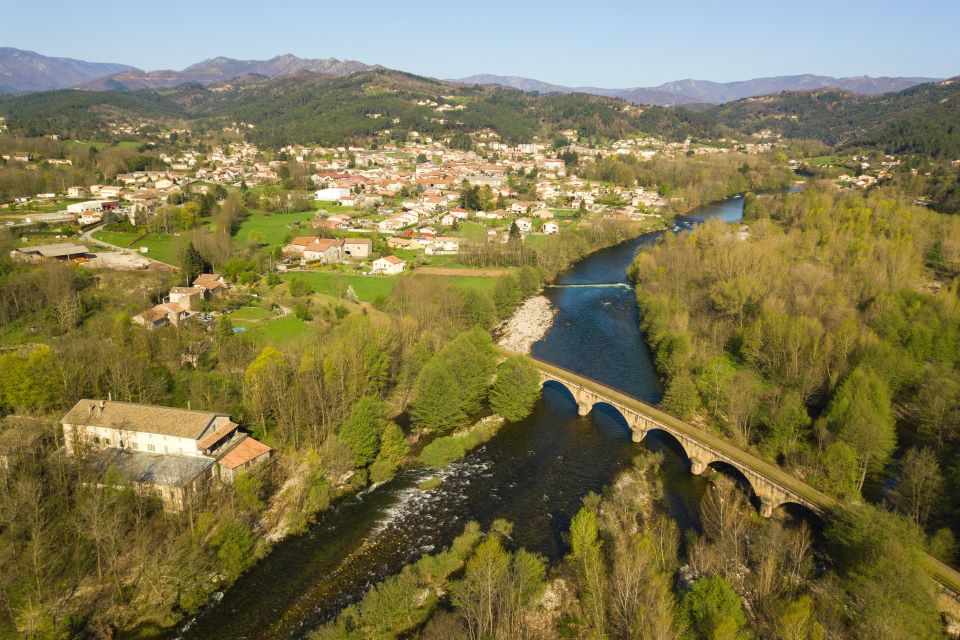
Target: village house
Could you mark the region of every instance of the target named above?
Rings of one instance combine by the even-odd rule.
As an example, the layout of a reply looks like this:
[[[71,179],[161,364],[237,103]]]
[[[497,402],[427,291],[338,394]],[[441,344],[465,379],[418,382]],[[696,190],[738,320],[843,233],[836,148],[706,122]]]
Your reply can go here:
[[[460,245],[462,241],[460,238],[450,237],[435,237],[428,246],[425,247],[425,254],[430,255],[444,255],[455,254],[459,252]]]
[[[179,305],[190,312],[194,312],[199,311],[201,303],[204,301],[206,289],[200,287],[172,287],[169,292],[169,302]]]
[[[368,238],[346,238],[343,242],[343,254],[348,257],[358,259],[363,259],[369,257],[371,253],[372,241]]]
[[[242,433],[228,415],[211,412],[106,400],[82,399],[61,419],[66,453],[82,460],[94,484],[105,487],[110,469],[118,471],[139,491],[149,492],[158,496],[167,509],[181,509],[190,493],[204,491],[213,477],[219,476],[226,482],[232,482],[238,472],[268,459],[273,453],[272,449]]]
[[[371,273],[377,273],[385,275],[396,275],[402,273],[406,265],[405,261],[393,255],[389,255],[377,259],[373,261],[372,266]]]
[[[542,230],[545,234],[551,235],[559,232],[559,226],[556,222],[551,220],[544,223]]]
[[[337,202],[344,198],[350,197],[351,193],[349,188],[331,187],[315,191],[313,199],[326,202]]]
[[[341,261],[343,257],[343,240],[337,239],[322,238],[306,236],[294,238],[291,243],[284,247],[283,252],[290,255],[300,255],[304,261],[311,262],[319,261],[326,265]]]
[[[203,297],[208,300],[215,296],[220,294],[227,288],[223,277],[219,274],[201,274],[192,282],[192,286],[200,288],[204,290]]]
[[[179,327],[191,314],[190,310],[181,304],[174,302],[166,302],[154,306],[133,316],[130,320],[151,330],[168,325]]]
[[[532,231],[532,221],[528,218],[519,218],[514,221],[517,227],[521,233],[528,233]]]

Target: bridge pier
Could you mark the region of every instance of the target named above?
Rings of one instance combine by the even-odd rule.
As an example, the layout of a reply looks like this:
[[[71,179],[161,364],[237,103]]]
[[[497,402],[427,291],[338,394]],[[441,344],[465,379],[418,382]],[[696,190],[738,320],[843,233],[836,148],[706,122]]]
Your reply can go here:
[[[759,513],[763,518],[768,519],[772,517],[774,509],[773,503],[769,500],[761,498],[760,503]]]
[[[691,473],[695,475],[702,475],[706,471],[708,467],[708,463],[696,458],[692,457],[690,458],[691,468]]]
[[[581,417],[585,417],[590,414],[592,409],[592,405],[588,403],[584,402],[578,401],[578,415]]]
[[[642,442],[646,436],[647,430],[636,428],[631,428],[631,438],[632,442],[638,444]]]

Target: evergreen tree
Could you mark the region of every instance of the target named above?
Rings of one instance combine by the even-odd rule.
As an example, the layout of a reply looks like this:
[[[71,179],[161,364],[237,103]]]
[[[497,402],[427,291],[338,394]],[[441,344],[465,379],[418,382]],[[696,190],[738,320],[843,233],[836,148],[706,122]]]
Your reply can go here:
[[[339,431],[340,441],[344,444],[354,453],[356,467],[365,466],[374,460],[380,447],[380,441],[385,425],[385,409],[379,400],[370,396],[366,396],[358,400],[348,418],[341,427]]]
[[[490,391],[490,405],[493,410],[508,421],[516,421],[528,416],[539,394],[540,384],[539,373],[526,357],[520,356],[512,356],[498,366],[496,379]]]

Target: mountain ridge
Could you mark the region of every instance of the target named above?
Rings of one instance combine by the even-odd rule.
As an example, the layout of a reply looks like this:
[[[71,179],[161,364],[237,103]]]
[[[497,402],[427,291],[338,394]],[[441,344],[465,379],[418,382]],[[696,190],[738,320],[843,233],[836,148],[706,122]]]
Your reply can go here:
[[[920,84],[939,81],[939,78],[914,77],[858,76],[840,78],[810,74],[765,77],[722,83],[703,80],[685,79],[668,82],[658,86],[611,89],[592,87],[570,87],[542,82],[534,79],[515,76],[499,76],[491,74],[479,74],[452,81],[473,84],[493,84],[529,91],[538,91],[542,93],[566,93],[579,92],[620,98],[636,104],[652,104],[662,106],[681,106],[687,104],[722,104],[746,98],[779,93],[785,91],[800,91],[832,87],[863,95],[875,95],[900,91]]]
[[[66,88],[103,76],[128,71],[141,71],[135,67],[118,63],[107,63],[91,62],[70,58],[45,56],[36,52],[7,47],[0,47],[0,92],[15,93],[52,90]]]

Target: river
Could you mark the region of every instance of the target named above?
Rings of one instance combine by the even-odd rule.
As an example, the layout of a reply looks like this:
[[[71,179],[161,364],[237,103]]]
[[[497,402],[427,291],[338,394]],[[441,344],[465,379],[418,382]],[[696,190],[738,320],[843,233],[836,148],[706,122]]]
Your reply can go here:
[[[625,422],[618,414],[599,406],[586,418],[580,418],[573,398],[564,390],[547,384],[530,417],[507,425],[489,442],[437,474],[428,470],[406,470],[387,484],[345,499],[323,514],[307,533],[284,540],[237,581],[217,604],[206,609],[179,634],[186,639],[299,638],[357,598],[375,582],[423,554],[438,550],[449,543],[471,519],[486,527],[497,517],[513,522],[513,543],[555,560],[565,552],[562,536],[587,492],[598,492],[626,467],[641,447],[663,452],[662,475],[666,507],[683,528],[694,527],[705,481],[688,473],[689,464],[673,443],[650,435],[641,445],[633,444]],[[558,311],[554,325],[544,339],[534,345],[533,354],[652,403],[660,402],[662,390],[642,334],[633,290],[628,284],[625,272],[638,251],[654,242],[658,234],[649,234],[590,255],[559,276],[546,293]],[[688,229],[710,216],[736,222],[742,215],[743,199],[738,197],[698,208],[677,220],[677,230]],[[432,475],[439,475],[443,482],[434,490],[421,492],[416,483]]]

